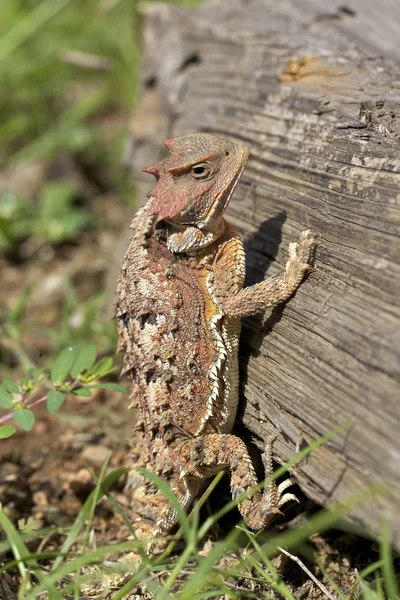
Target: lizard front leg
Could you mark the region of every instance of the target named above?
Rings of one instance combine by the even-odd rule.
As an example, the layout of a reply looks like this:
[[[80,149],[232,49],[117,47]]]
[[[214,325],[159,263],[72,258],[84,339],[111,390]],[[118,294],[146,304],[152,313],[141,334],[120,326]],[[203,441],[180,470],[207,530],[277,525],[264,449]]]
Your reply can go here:
[[[301,233],[299,242],[289,244],[289,257],[284,274],[277,276],[271,277],[262,282],[240,290],[235,294],[225,295],[221,302],[222,310],[226,316],[241,317],[250,316],[263,311],[267,308],[288,299],[297,288],[303,279],[305,272],[311,268],[310,262],[313,250],[321,241],[312,231],[308,230]],[[220,278],[224,276],[223,273],[229,272],[229,263],[234,261],[234,257],[227,252],[221,257],[218,267]]]
[[[188,474],[202,479],[210,477],[225,468],[229,468],[231,473],[231,490],[233,499],[257,486],[258,482],[251,459],[244,443],[241,439],[233,435],[223,434],[209,434],[184,443],[180,450],[180,455],[190,466]],[[280,507],[288,501],[297,499],[293,494],[284,492],[294,482],[289,478],[278,485],[274,481],[267,484],[262,492],[256,492],[246,499],[239,503],[238,508],[248,526],[255,531],[268,526],[276,514],[280,514]],[[266,479],[273,475],[272,446],[275,437],[267,439],[263,460]]]

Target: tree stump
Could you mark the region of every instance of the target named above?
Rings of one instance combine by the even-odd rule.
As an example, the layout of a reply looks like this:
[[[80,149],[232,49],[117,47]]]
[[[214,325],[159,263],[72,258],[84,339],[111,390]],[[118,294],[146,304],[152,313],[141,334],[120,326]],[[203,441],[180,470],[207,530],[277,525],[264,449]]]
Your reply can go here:
[[[308,276],[290,302],[259,317],[244,321],[240,357],[242,402],[239,416],[261,445],[268,434],[280,433],[275,449],[279,462],[286,462],[297,450],[350,419],[350,426],[292,470],[305,495],[328,507],[377,482],[391,482],[391,491],[354,508],[349,516],[366,533],[379,534],[382,517],[387,519],[394,544],[400,549],[399,488],[394,482],[400,475],[400,261],[400,43],[400,3],[392,1],[352,0],[351,7],[331,0],[232,0],[228,2],[208,2],[195,9],[153,3],[146,8],[141,102],[132,120],[133,135],[130,156],[136,177],[138,169],[160,159],[161,140],[194,131],[206,131],[245,142],[251,152],[250,160],[227,212],[227,219],[243,234],[247,249],[247,285],[284,269],[289,241],[296,240],[300,231],[309,227],[319,232],[325,241],[316,252],[315,271]],[[148,178],[138,180],[142,199],[152,185]]]

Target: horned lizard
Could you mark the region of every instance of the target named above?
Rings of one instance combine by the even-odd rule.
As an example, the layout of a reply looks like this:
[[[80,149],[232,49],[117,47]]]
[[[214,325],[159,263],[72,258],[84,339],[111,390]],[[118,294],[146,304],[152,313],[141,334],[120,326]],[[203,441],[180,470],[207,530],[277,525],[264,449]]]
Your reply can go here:
[[[205,133],[188,135],[164,141],[171,156],[143,170],[157,179],[146,205],[138,211],[132,223],[133,237],[123,263],[118,287],[116,312],[121,349],[124,353],[124,370],[132,381],[132,405],[138,407],[140,416],[138,427],[142,433],[143,443],[138,464],[166,479],[184,509],[190,508],[207,479],[226,467],[230,471],[233,498],[255,487],[258,481],[244,441],[231,433],[238,404],[238,347],[241,317],[255,314],[289,298],[299,285],[310,266],[311,255],[319,240],[312,231],[302,231],[298,243],[291,243],[285,273],[244,289],[245,255],[240,237],[222,216],[248,160],[246,146]],[[164,496],[155,486],[140,475],[134,477],[134,485],[142,490],[138,495],[138,515],[133,528],[140,539],[156,538],[167,534],[177,522],[177,515]],[[279,485],[271,483],[239,504],[239,510],[249,527],[255,530],[268,526],[283,504],[296,496],[285,491],[292,482],[289,478]],[[264,461],[266,477],[272,473],[271,441],[267,442]]]

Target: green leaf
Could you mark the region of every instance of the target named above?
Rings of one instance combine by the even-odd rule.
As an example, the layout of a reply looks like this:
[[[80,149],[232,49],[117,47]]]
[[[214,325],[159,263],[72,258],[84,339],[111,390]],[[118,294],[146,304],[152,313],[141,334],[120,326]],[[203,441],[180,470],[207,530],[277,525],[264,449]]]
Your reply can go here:
[[[71,370],[71,376],[75,379],[84,371],[88,371],[92,367],[95,362],[97,351],[96,345],[92,344],[83,346],[80,350],[77,358]]]
[[[15,558],[18,562],[19,571],[22,578],[28,577],[28,570],[25,562],[29,564],[29,560],[30,552],[20,535],[12,523],[5,514],[0,505],[0,524],[2,527],[10,542],[13,553]],[[23,562],[22,557],[26,557]]]
[[[110,382],[106,382],[98,384],[88,386],[93,389],[101,388],[114,390],[122,393],[126,393],[127,391],[125,387],[119,384]]]
[[[137,470],[153,483],[165,497],[175,511],[184,536],[188,543],[190,540],[190,531],[189,522],[185,511],[174,492],[171,489],[168,483],[158,475],[141,467],[136,469]]]
[[[19,519],[18,522],[18,529],[21,533],[30,534],[41,529],[42,525],[42,522],[38,519],[33,518],[35,517],[29,516],[27,519],[23,518]]]
[[[1,426],[0,429],[0,439],[4,439],[8,438],[13,435],[16,431],[16,428],[13,426],[8,425],[10,426]]]
[[[87,387],[81,387],[72,391],[72,393],[78,396],[83,397],[89,397],[93,394],[92,393]]]
[[[92,370],[93,374],[94,373],[100,378],[104,376],[113,370],[113,359],[110,357],[104,357],[96,364]]]
[[[2,386],[8,391],[12,393],[19,393],[20,391],[19,387],[13,382],[8,380],[4,380],[2,383]]]
[[[4,408],[8,409],[13,407],[13,397],[11,393],[2,386],[0,386],[0,405]]]
[[[25,378],[19,381],[20,386],[21,388],[21,392],[29,393],[37,384],[41,376],[43,371],[39,369],[34,368],[30,368],[26,373]]]
[[[33,412],[29,409],[19,409],[14,412],[13,417],[22,428],[26,431],[30,431],[33,427],[35,421],[35,417]]]
[[[363,594],[362,598],[366,600],[377,600],[377,597],[371,589],[365,582],[361,581],[360,580],[359,584]]]
[[[390,540],[389,526],[386,521],[383,521],[381,527],[380,555],[383,565],[383,571],[386,594],[388,598],[399,598],[399,591],[397,583],[397,579],[394,566]]]
[[[19,572],[23,580],[29,581],[29,570],[32,570],[38,582],[43,584],[48,577],[48,573],[43,572],[35,557],[29,550],[24,541],[22,536],[17,530],[13,524],[3,511],[0,503],[0,525],[3,529],[5,533],[18,566]],[[62,596],[52,583],[46,581],[46,590],[50,592],[50,597],[55,600],[62,600]]]
[[[51,379],[54,384],[56,384],[64,382],[68,375],[74,363],[78,353],[78,349],[73,347],[68,347],[63,350],[56,360],[51,371]]]
[[[42,373],[42,372],[40,369],[36,368],[29,368],[26,374],[26,378],[28,381],[30,380],[34,382],[38,381],[39,378]]]
[[[47,395],[47,410],[52,414],[56,413],[62,405],[65,399],[65,394],[61,392],[55,390],[51,390]]]

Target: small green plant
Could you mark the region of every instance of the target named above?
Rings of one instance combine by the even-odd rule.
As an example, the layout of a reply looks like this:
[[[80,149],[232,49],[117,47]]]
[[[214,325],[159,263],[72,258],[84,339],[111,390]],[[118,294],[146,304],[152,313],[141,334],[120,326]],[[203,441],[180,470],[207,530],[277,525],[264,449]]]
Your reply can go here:
[[[67,279],[65,283],[65,293],[60,315],[57,321],[57,327],[51,327],[33,323],[29,327],[29,333],[50,339],[52,347],[52,355],[58,354],[63,349],[70,346],[77,347],[89,342],[101,347],[103,355],[113,351],[117,345],[117,334],[115,321],[107,313],[103,318],[99,318],[99,314],[104,316],[104,309],[107,297],[107,292],[93,293],[86,301],[79,297],[71,281]],[[25,318],[28,312],[32,293],[32,286],[28,286],[19,297],[13,307],[0,309],[0,327],[1,345],[9,350],[17,360],[19,365],[25,371],[36,366],[23,343],[23,335],[26,331]],[[43,365],[47,366],[51,359],[42,356]],[[7,369],[1,369],[6,366],[3,363],[0,367],[0,378]]]
[[[103,574],[129,573],[125,585],[112,593],[113,600],[123,600],[137,585],[145,588],[148,595],[156,600],[198,600],[225,597],[239,600],[243,598],[260,598],[259,592],[253,593],[242,585],[249,583],[274,592],[286,600],[297,600],[272,561],[281,551],[299,564],[324,593],[322,597],[334,600],[397,600],[398,590],[386,524],[382,527],[380,559],[357,574],[350,592],[346,594],[323,571],[318,581],[296,556],[288,553],[286,549],[300,549],[313,533],[327,531],[353,507],[371,498],[378,490],[363,490],[353,495],[343,504],[337,505],[330,511],[323,509],[297,528],[266,536],[263,532],[252,533],[244,526],[235,526],[225,538],[212,544],[206,556],[200,551],[212,526],[227,512],[244,499],[240,496],[201,523],[199,510],[222,477],[219,472],[188,517],[165,481],[151,472],[140,469],[157,486],[177,512],[180,528],[162,555],[150,558],[143,552],[144,542],[135,538],[132,527],[122,508],[110,492],[110,486],[129,469],[121,468],[106,475],[108,463],[106,459],[94,489],[88,497],[73,525],[65,535],[64,541],[58,551],[31,552],[26,542],[44,536],[48,531],[37,529],[37,522],[23,522],[16,528],[0,508],[0,525],[7,536],[0,543],[0,555],[12,551],[15,559],[0,567],[0,574],[18,567],[21,583],[19,597],[34,600],[46,591],[52,600],[81,597],[82,585],[101,583]],[[132,536],[132,541],[90,548],[89,540],[96,506],[104,496],[121,517]],[[116,553],[134,551],[140,552],[141,562],[136,564],[107,560]],[[333,435],[329,434],[302,451],[290,463],[296,463]],[[171,554],[178,540],[185,541],[181,554]],[[243,533],[247,538],[247,546],[239,557],[238,546],[243,544]],[[273,480],[288,469],[289,463],[273,474]],[[52,565],[43,568],[42,563],[53,559]],[[81,570],[91,564],[90,572]]]
[[[53,246],[74,239],[78,233],[94,224],[94,214],[74,204],[77,197],[77,191],[74,185],[69,182],[60,180],[49,182],[44,186],[37,203],[33,204],[12,193],[4,193],[0,199],[0,251],[15,252],[22,243],[31,240],[33,247],[39,248],[44,244]]]
[[[12,436],[16,431],[16,427],[11,424],[3,425],[9,421],[15,421],[24,431],[29,431],[33,428],[35,421],[35,416],[32,409],[39,404],[46,402],[48,411],[52,414],[59,410],[68,394],[85,397],[91,397],[93,389],[102,388],[125,392],[125,388],[117,383],[98,381],[115,371],[112,357],[105,357],[96,362],[97,348],[93,343],[79,347],[68,347],[64,349],[55,361],[49,374],[40,369],[34,368],[29,369],[24,378],[16,382],[5,380],[0,384],[0,406],[8,412],[0,418],[0,439]],[[38,399],[31,400],[32,394],[38,384],[44,381],[49,381],[52,389]]]

